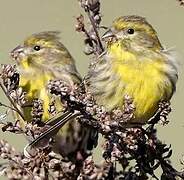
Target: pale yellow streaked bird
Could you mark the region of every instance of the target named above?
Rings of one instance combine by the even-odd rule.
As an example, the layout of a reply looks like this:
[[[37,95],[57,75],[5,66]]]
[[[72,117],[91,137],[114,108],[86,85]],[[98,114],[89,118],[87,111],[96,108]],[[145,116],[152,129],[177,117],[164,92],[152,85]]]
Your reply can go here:
[[[138,123],[142,124],[144,123],[155,114],[158,109],[158,103],[162,101],[169,101],[174,93],[178,76],[176,58],[172,52],[166,49],[164,49],[159,40],[156,32],[150,24],[142,17],[133,15],[131,16],[125,16],[117,18],[113,23],[110,29],[104,34],[103,38],[107,43],[106,53],[100,58],[95,67],[90,70],[88,75],[89,77],[89,89],[94,96],[98,104],[105,106],[109,112],[116,108],[123,109],[124,96],[127,95],[131,97],[135,106],[135,117],[131,119],[131,123]]]
[[[43,110],[44,110],[42,118],[43,121],[48,121],[51,117],[48,110],[51,101],[51,97],[47,89],[47,85],[49,80],[61,80],[65,82],[72,88],[77,84],[78,86],[81,82],[81,78],[79,73],[77,72],[74,60],[67,49],[65,47],[59,40],[59,33],[54,31],[50,31],[46,32],[43,32],[32,35],[25,40],[23,44],[14,49],[11,53],[12,57],[17,61],[18,68],[20,75],[20,86],[27,92],[26,96],[29,102],[31,102],[35,99],[39,99],[43,101]],[[75,154],[79,151],[83,152],[87,150],[88,146],[88,141],[90,137],[90,131],[86,128],[81,126],[77,121],[74,120],[67,123],[61,130],[60,135],[62,140],[61,142],[60,152],[67,156]],[[27,107],[22,108],[24,117],[28,121],[32,121],[31,112],[31,108]],[[62,111],[62,105],[59,99],[56,102],[56,107],[57,111]]]

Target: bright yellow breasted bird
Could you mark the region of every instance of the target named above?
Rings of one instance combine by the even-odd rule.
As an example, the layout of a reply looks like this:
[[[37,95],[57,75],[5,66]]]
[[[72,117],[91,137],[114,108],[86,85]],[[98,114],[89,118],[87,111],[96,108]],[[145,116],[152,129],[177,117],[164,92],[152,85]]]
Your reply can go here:
[[[75,85],[79,85],[81,82],[81,78],[79,73],[77,72],[74,60],[67,49],[65,47],[59,40],[59,33],[54,31],[50,31],[46,32],[43,32],[32,35],[26,39],[23,44],[15,48],[11,53],[12,57],[17,61],[18,68],[20,75],[20,85],[26,93],[26,97],[31,104],[34,99],[39,99],[43,101],[43,111],[42,120],[47,121],[51,118],[51,114],[49,112],[49,106],[51,102],[51,97],[48,92],[47,87],[49,80],[61,80],[68,84],[72,89]],[[72,120],[63,127],[59,133],[61,138],[60,147],[60,153],[67,156],[77,154],[77,151],[85,152],[87,149],[90,131],[86,128],[81,126],[76,120]],[[27,107],[22,108],[24,117],[28,121],[32,121],[31,112],[31,108]],[[63,106],[60,100],[56,98],[56,108],[57,112],[62,111]]]
[[[135,107],[135,117],[131,119],[131,123],[138,123],[142,124],[144,123],[155,114],[158,109],[158,103],[161,101],[169,101],[171,98],[175,89],[178,76],[176,59],[172,52],[163,48],[157,36],[156,32],[150,24],[142,17],[133,15],[131,16],[125,16],[117,18],[113,23],[110,29],[104,34],[103,38],[107,43],[106,53],[100,58],[94,68],[89,71],[89,89],[94,96],[98,104],[102,105],[110,111],[116,108],[123,109],[124,96],[127,95],[133,99],[133,103]]]

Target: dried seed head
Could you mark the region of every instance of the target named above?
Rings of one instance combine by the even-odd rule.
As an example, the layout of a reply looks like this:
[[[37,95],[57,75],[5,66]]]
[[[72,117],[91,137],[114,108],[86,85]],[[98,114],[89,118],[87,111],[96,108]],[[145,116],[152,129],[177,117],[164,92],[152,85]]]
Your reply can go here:
[[[31,113],[33,120],[34,121],[36,122],[41,121],[44,110],[43,112],[43,101],[38,99],[34,99],[36,100],[33,100],[32,112]]]
[[[84,32],[85,30],[84,20],[84,16],[81,14],[75,19],[77,20],[77,24],[76,24],[75,28],[77,32]]]
[[[2,78],[4,86],[5,86],[8,92],[9,92],[16,89],[18,87],[19,83],[19,75],[16,69],[16,66],[14,65],[1,65],[1,69],[0,76]]]
[[[181,4],[179,5],[184,6],[184,0],[176,0]]]

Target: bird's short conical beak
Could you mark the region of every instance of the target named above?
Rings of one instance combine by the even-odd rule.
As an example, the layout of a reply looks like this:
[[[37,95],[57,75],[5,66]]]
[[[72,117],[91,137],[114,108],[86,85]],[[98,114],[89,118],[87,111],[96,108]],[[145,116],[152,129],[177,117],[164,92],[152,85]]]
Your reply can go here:
[[[102,36],[102,40],[105,40],[112,37],[115,37],[115,35],[111,29],[108,29]]]
[[[20,54],[23,53],[24,53],[23,48],[23,46],[19,46],[21,45],[18,46],[11,51],[10,54],[13,59],[17,60]]]

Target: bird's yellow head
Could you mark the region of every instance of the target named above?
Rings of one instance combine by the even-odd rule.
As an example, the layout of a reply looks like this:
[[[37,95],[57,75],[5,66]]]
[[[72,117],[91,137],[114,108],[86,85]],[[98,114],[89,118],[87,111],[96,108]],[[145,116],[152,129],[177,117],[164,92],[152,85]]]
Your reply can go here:
[[[44,66],[50,67],[48,66],[56,63],[62,65],[72,64],[73,62],[73,58],[72,60],[71,56],[67,50],[64,46],[59,40],[59,32],[55,31],[46,31],[48,32],[43,32],[35,34],[32,35],[25,40],[23,44],[15,48],[11,53],[12,57],[17,61],[18,65],[25,69],[32,67],[42,68]]]
[[[162,49],[162,47],[157,36],[156,32],[151,25],[147,22],[145,18],[138,16],[133,15],[131,16],[125,16],[117,18],[113,23],[113,24],[109,30],[104,34],[102,38],[108,42],[108,46],[110,46],[116,44],[125,48],[128,50],[137,51],[141,51],[145,49],[160,50]]]

